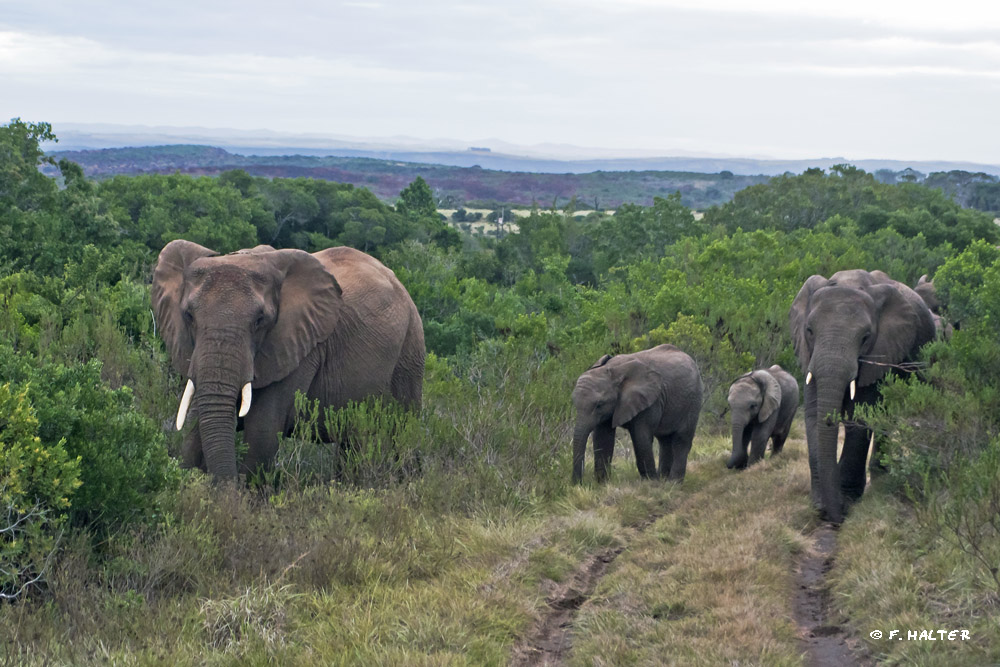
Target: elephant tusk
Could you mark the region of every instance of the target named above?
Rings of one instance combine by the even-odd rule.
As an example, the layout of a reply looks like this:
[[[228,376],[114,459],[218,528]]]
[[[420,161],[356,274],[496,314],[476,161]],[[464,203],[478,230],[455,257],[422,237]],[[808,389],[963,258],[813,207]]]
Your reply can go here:
[[[852,380],[850,384],[850,398],[852,401],[855,397],[856,389],[856,381]]]
[[[812,375],[811,371],[809,372],[808,372],[806,377],[805,382],[808,386],[811,383],[812,379]]]
[[[186,417],[195,388],[192,380],[189,379],[181,399],[176,419],[176,428],[179,432],[185,423]]]
[[[251,383],[247,382],[244,386],[241,393],[241,403],[238,415],[240,417],[245,417],[250,408],[252,397],[252,390]]]

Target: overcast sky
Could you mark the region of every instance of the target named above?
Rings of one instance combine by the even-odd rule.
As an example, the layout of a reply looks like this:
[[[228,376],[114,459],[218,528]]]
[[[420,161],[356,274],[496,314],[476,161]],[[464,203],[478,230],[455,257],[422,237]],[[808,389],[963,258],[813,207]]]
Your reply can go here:
[[[429,0],[262,1],[0,0],[0,122],[15,116],[32,121],[60,122],[213,127],[372,137],[452,138],[478,145],[493,138],[518,144],[562,143],[580,146],[748,156],[938,159],[1000,163],[1000,1],[767,0],[508,0],[489,2]]]

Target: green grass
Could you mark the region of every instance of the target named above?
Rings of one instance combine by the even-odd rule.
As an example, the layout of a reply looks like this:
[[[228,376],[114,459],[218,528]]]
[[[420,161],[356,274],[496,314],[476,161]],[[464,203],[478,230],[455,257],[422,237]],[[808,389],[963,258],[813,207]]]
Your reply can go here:
[[[884,664],[942,666],[999,664],[1000,660],[1000,599],[983,584],[980,572],[968,556],[944,540],[939,533],[931,534],[921,529],[910,507],[876,485],[853,510],[839,535],[839,552],[831,577],[835,605],[870,653]],[[970,640],[910,641],[904,638],[909,630],[969,630]],[[877,641],[869,636],[873,630],[880,630],[884,636]],[[889,631],[896,629],[902,633],[888,640]]]
[[[722,436],[698,436],[683,485],[639,480],[628,443],[621,441],[610,484],[562,485],[554,496],[509,504],[485,501],[468,511],[440,511],[425,504],[414,481],[371,491],[336,485],[271,496],[211,485],[198,474],[188,476],[162,528],[125,534],[97,545],[80,536],[68,539],[49,579],[49,589],[29,601],[0,607],[0,662],[7,664],[267,664],[504,665],[516,645],[548,611],[548,598],[597,553],[624,547],[575,617],[569,664],[695,664],[800,665],[802,648],[792,614],[796,559],[812,544],[807,535],[816,523],[808,498],[808,473],[803,441],[793,436],[783,454],[739,473],[724,469],[729,443]],[[861,641],[871,629],[967,628],[973,635],[968,643],[866,641],[868,651],[891,664],[985,664],[998,661],[997,605],[972,590],[973,569],[954,552],[915,532],[904,505],[875,489],[857,506],[839,534],[840,546],[832,576],[836,622],[846,622],[851,640]]]

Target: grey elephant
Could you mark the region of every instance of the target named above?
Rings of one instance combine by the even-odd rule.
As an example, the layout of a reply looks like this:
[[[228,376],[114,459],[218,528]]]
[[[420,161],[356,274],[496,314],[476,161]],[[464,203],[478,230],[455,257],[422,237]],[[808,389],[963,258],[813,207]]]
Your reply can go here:
[[[839,272],[828,279],[820,275],[812,275],[800,289],[790,309],[789,318],[793,342],[805,379],[805,416],[813,501],[817,504],[824,518],[837,524],[844,520],[845,500],[852,501],[862,496],[866,482],[865,466],[870,442],[875,441],[871,464],[873,471],[879,471],[878,442],[866,425],[852,421],[856,404],[871,404],[878,400],[880,380],[891,372],[906,371],[900,365],[915,359],[920,347],[935,337],[935,328],[932,314],[923,299],[909,287],[892,279],[881,271],[848,270]],[[846,417],[844,445],[838,467],[837,454],[839,424],[842,416]]]
[[[573,438],[573,482],[582,481],[586,444],[593,431],[595,466],[595,478],[600,482],[606,480],[614,449],[616,428],[623,427],[631,434],[639,476],[646,478],[664,477],[678,481],[684,478],[687,460],[697,425],[702,402],[703,385],[699,369],[691,357],[672,345],[662,345],[638,353],[602,357],[577,380],[572,396],[577,415]],[[655,465],[652,444],[654,436],[660,444],[659,473]]]
[[[941,312],[941,302],[937,295],[933,282],[929,280],[927,275],[925,274],[919,278],[914,290],[924,301],[930,310],[935,324],[937,336],[946,340],[950,340],[955,327],[943,318]]]
[[[294,395],[298,390],[325,406],[338,406],[373,395],[391,397],[414,409],[420,406],[425,352],[421,319],[410,297],[391,270],[364,253],[343,246],[311,254],[295,249],[276,250],[267,245],[222,256],[195,243],[177,239],[163,248],[154,271],[151,293],[156,320],[175,369],[188,380],[177,414],[176,426],[180,431],[190,411],[198,417],[198,426],[187,434],[182,451],[182,465],[206,469],[217,477],[230,478],[273,460],[280,433],[289,433],[294,422]],[[234,440],[239,418],[249,450],[238,472]]]
[[[777,364],[765,370],[756,370],[740,377],[731,385],[728,396],[732,427],[732,453],[726,468],[743,468],[763,458],[768,440],[772,441],[772,456],[780,452],[788,435],[794,416],[799,404],[799,386],[794,377]]]

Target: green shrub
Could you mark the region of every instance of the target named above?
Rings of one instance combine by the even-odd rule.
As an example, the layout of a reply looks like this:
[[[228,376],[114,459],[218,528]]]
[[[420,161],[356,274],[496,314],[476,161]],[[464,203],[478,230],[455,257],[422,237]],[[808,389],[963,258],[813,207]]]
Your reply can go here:
[[[79,486],[80,459],[71,457],[66,450],[64,440],[45,445],[37,435],[38,425],[25,389],[14,394],[9,383],[0,386],[0,513],[0,596],[17,598],[33,583],[41,581],[59,538],[73,494]]]
[[[60,364],[45,364],[35,367],[8,346],[0,345],[0,376],[25,389],[38,418],[38,435],[43,446],[50,449],[62,442],[69,456],[80,461],[79,473],[80,487],[74,495],[69,512],[70,521],[75,525],[86,525],[96,532],[105,531],[116,525],[155,519],[158,512],[159,493],[177,482],[177,464],[168,456],[162,434],[156,424],[135,410],[132,392],[126,387],[110,390],[101,379],[101,364],[96,361],[68,366]]]

